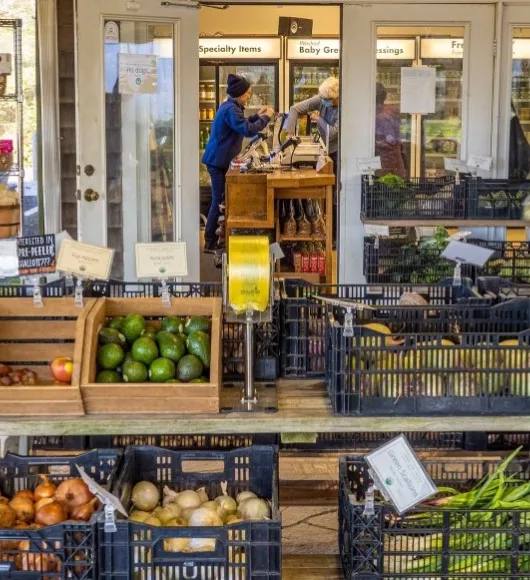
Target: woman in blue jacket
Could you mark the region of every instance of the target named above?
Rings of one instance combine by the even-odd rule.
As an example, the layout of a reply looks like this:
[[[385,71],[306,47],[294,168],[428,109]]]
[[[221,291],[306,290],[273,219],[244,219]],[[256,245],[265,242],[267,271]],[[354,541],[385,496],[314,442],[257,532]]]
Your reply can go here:
[[[219,108],[213,122],[210,136],[202,160],[206,166],[211,179],[212,198],[207,220],[205,235],[205,253],[213,253],[216,249],[216,236],[217,222],[220,215],[219,206],[224,199],[225,191],[225,177],[231,161],[240,153],[244,137],[253,137],[267,126],[274,114],[274,110],[269,107],[261,109],[257,114],[245,119],[244,112],[245,106],[250,96],[250,83],[243,77],[229,73],[227,81],[227,93],[229,97]]]

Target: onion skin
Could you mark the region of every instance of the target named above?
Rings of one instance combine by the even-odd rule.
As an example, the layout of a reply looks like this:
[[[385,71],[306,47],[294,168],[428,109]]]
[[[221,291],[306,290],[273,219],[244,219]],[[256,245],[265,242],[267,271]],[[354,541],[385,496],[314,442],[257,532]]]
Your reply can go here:
[[[32,491],[28,490],[23,490],[18,492],[14,495],[13,499],[18,498],[25,498],[34,501],[34,494]]]
[[[94,513],[97,502],[97,498],[93,498],[90,502],[77,506],[72,510],[70,515],[72,520],[81,521],[89,521]]]
[[[87,484],[80,478],[71,478],[61,483],[57,488],[54,495],[56,501],[64,507],[67,511],[71,511],[75,507],[85,504],[91,501],[94,497],[88,488]]]
[[[47,475],[41,473],[40,477],[44,481],[36,487],[34,491],[34,501],[38,503],[41,499],[54,497],[57,487],[54,483],[50,481]]]
[[[25,496],[15,496],[9,503],[9,505],[16,513],[18,522],[28,523],[32,522],[35,516],[35,510],[34,505],[32,500]]]
[[[15,523],[17,519],[17,515],[16,511],[7,504],[2,503],[0,506],[0,528],[8,528],[12,527]]]
[[[131,500],[136,509],[142,511],[151,511],[158,505],[160,498],[160,494],[157,487],[150,482],[142,481],[135,485],[132,491]]]
[[[244,491],[237,495],[236,501],[238,505],[240,504],[247,499],[255,498],[259,497],[257,495],[250,491]]]
[[[35,523],[45,526],[50,526],[55,525],[67,520],[68,516],[66,511],[63,505],[57,502],[53,502],[46,505],[37,512],[35,516]]]
[[[41,508],[50,503],[52,503],[56,500],[52,497],[50,498],[43,498],[36,503],[35,506],[35,512],[36,512]]]

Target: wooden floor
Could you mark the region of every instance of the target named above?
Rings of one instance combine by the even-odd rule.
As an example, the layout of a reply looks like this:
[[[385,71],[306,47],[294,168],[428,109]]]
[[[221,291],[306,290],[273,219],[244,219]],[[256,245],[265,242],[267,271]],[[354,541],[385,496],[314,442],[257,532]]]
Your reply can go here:
[[[93,415],[78,417],[0,417],[0,436],[63,435],[107,435],[205,434],[264,433],[346,432],[459,431],[523,431],[530,425],[530,416],[470,417],[353,417],[335,416],[332,411],[324,383],[317,381],[282,381],[277,382],[278,413],[248,413],[236,412],[205,415],[182,414],[130,415],[125,414]],[[234,400],[234,390],[226,389],[225,396],[227,400]]]
[[[339,557],[326,555],[302,555],[290,556],[288,555],[283,557],[282,580],[342,580],[343,578]]]

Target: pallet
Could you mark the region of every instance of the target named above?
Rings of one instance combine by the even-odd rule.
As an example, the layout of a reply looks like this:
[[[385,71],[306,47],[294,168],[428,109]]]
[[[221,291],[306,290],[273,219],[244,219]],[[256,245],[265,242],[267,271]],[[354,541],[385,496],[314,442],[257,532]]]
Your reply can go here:
[[[15,370],[24,368],[28,368],[37,374],[37,384],[30,386],[0,386],[0,416],[47,416],[51,415],[72,416],[84,415],[84,411],[80,388],[80,380],[86,321],[96,301],[92,299],[86,299],[84,307],[80,308],[75,306],[73,298],[63,298],[45,299],[42,308],[35,307],[31,298],[1,298],[0,303],[0,362],[7,364]],[[51,374],[49,364],[57,356],[64,356],[72,358],[74,362],[74,372],[70,386],[56,383]]]
[[[149,413],[154,413],[158,415],[176,413],[219,413],[222,384],[221,336],[222,328],[222,304],[220,298],[172,298],[171,307],[165,308],[159,298],[102,298],[97,301],[88,319],[85,336],[86,348],[83,360],[81,380],[81,388],[86,414],[98,414],[135,415]],[[149,319],[155,319],[169,315],[183,316],[194,315],[203,315],[211,318],[211,363],[209,383],[179,384],[135,383],[111,384],[96,384],[96,357],[98,346],[98,334],[107,317],[124,316],[131,313],[138,313]],[[156,325],[156,320],[150,320],[151,324]]]

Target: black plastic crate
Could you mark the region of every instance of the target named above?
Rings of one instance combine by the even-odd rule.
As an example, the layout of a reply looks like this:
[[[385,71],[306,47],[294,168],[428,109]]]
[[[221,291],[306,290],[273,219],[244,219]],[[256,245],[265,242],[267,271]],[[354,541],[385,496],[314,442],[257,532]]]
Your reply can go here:
[[[153,578],[227,580],[264,580],[281,578],[281,524],[278,502],[278,448],[257,446],[224,452],[180,452],[151,447],[129,447],[125,452],[123,468],[113,491],[121,500],[126,509],[130,509],[130,494],[135,482],[146,480],[156,484],[160,490],[166,485],[178,490],[205,487],[210,497],[215,497],[221,493],[221,482],[228,481],[228,493],[233,495],[245,490],[250,490],[272,502],[272,520],[247,522],[221,527],[199,528],[163,528],[129,522],[119,518],[116,533],[105,533],[101,523],[99,529],[99,546],[101,563],[99,578],[105,580],[119,578]],[[179,553],[164,551],[164,538],[215,538],[215,550],[210,552]],[[197,472],[201,462],[205,462],[203,472]],[[186,462],[194,462],[191,473]],[[217,465],[214,472],[212,461]]]
[[[466,208],[466,183],[463,179],[457,185],[454,177],[448,176],[432,178],[423,177],[404,180],[399,178],[390,183],[385,181],[386,177],[372,179],[368,176],[362,176],[361,205],[361,215],[366,218],[375,219],[390,219],[394,220],[407,219],[464,219]]]
[[[35,436],[31,438],[30,451],[32,455],[44,452],[63,451],[77,451],[89,449],[94,449],[99,446],[88,446],[88,438],[84,436]]]
[[[516,299],[490,308],[450,307],[436,311],[438,317],[427,320],[404,320],[397,318],[385,321],[393,336],[380,333],[379,328],[353,327],[353,337],[344,336],[344,326],[335,320],[329,321],[327,380],[328,389],[334,413],[349,415],[504,415],[530,415],[530,329],[530,300]],[[514,340],[513,346],[501,345],[505,340]],[[452,339],[453,346],[441,341]],[[411,329],[409,333],[403,333],[402,328]]]
[[[505,451],[514,450],[521,446],[524,446],[523,452],[528,452],[530,445],[530,432],[464,432],[465,444],[465,449],[473,451]]]
[[[99,580],[97,554],[97,516],[93,516],[89,522],[85,523],[68,522],[35,530],[0,529],[0,560],[11,568],[7,577],[11,580],[24,580],[28,578],[35,580],[60,580],[78,578],[89,580]],[[0,461],[0,490],[6,497],[12,497],[16,491],[24,489],[34,489],[39,482],[39,474],[47,474],[52,481],[59,482],[71,477],[79,477],[77,465],[82,466],[88,475],[101,485],[111,485],[116,474],[119,455],[115,450],[94,450],[76,457],[25,457],[9,454]],[[23,541],[29,541],[29,550],[21,550],[19,544]]]
[[[467,202],[467,219],[508,219],[519,220],[524,219],[523,210],[524,201],[530,193],[530,181],[523,181],[503,179],[488,179],[471,177],[466,180],[468,185]]]
[[[42,297],[45,298],[64,297],[73,294],[73,287],[68,289],[65,279],[60,279],[56,281],[45,283],[39,285]],[[33,297],[34,291],[34,287],[31,285],[15,284],[2,284],[0,287],[0,298],[22,298]]]
[[[480,510],[430,508],[428,518],[421,522],[414,518],[426,509],[415,508],[399,518],[393,507],[376,502],[374,516],[364,515],[364,499],[371,480],[367,465],[363,458],[348,456],[340,458],[339,479],[339,544],[344,576],[348,580],[457,580],[461,579],[478,580],[519,580],[530,577],[530,519],[528,511],[508,509],[496,510],[494,517],[487,517],[491,512]],[[469,490],[484,477],[492,473],[499,462],[481,459],[434,459],[422,463],[436,484],[452,487],[462,491]],[[524,480],[530,480],[529,461],[513,462],[507,471]],[[496,572],[478,568],[494,557],[497,561]],[[422,570],[422,558],[430,558],[434,566],[432,571]],[[464,571],[466,558],[472,558],[476,566],[474,571]],[[482,541],[482,544],[465,543],[464,539]],[[484,545],[486,540],[490,540],[489,549]]]
[[[483,269],[479,269],[479,275],[484,276],[498,276],[506,280],[518,283],[530,283],[530,242],[487,242],[479,240],[470,240],[471,243],[492,249],[494,253]]]

